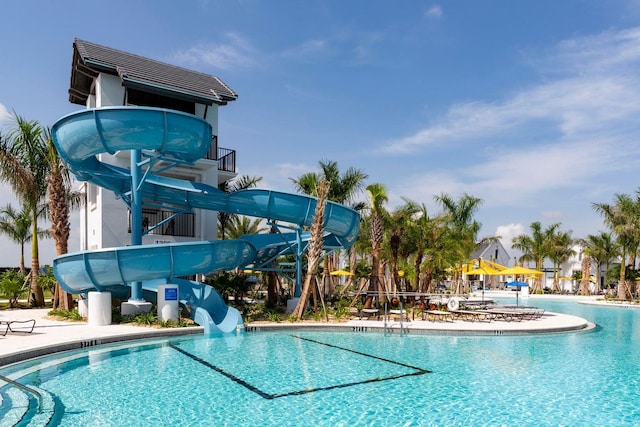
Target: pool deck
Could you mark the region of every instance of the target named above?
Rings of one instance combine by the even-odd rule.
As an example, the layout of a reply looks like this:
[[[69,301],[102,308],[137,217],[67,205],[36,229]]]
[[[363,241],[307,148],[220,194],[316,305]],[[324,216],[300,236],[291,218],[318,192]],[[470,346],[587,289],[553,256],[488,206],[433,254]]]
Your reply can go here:
[[[156,328],[126,325],[93,326],[83,322],[74,322],[47,318],[48,309],[0,310],[0,321],[36,319],[36,323],[32,333],[27,333],[22,331],[10,332],[5,336],[0,336],[0,366],[56,352],[89,347],[127,340],[203,333],[203,328],[198,326],[183,328]],[[452,334],[495,335],[542,333],[551,333],[588,330],[594,327],[588,320],[578,317],[559,313],[545,312],[543,316],[535,320],[509,321],[500,320],[484,321],[456,320],[452,322],[423,320],[418,318],[402,321],[396,316],[386,321],[382,318],[354,319],[342,322],[292,322],[284,321],[279,323],[255,322],[246,324],[246,330],[250,332],[257,331],[291,329],[323,329],[359,332],[377,332],[423,334]],[[598,304],[595,297],[562,297],[563,300],[571,300],[582,303]],[[526,304],[535,306],[535,301],[545,296],[532,296]],[[485,298],[491,298],[500,294],[485,292]],[[607,305],[616,306],[622,305],[600,302]]]

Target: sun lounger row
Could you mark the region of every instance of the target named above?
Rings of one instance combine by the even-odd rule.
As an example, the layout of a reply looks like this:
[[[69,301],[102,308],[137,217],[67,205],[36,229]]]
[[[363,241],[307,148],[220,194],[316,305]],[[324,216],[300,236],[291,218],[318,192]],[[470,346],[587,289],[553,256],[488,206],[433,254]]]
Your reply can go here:
[[[455,320],[486,322],[494,320],[513,321],[534,320],[540,317],[544,314],[544,310],[533,307],[521,307],[496,306],[496,307],[479,310],[451,310],[447,311],[426,309],[421,311],[422,320],[426,320],[434,322],[439,321],[453,322]],[[359,313],[360,319],[374,317],[380,320],[380,310],[371,308],[373,309],[361,309]],[[408,321],[405,310],[390,310],[390,316],[401,316]]]
[[[425,310],[421,312],[422,316],[422,320],[430,320],[433,322],[442,320],[443,321],[447,321],[452,322],[456,319],[453,313],[447,311],[431,310]]]
[[[25,320],[21,321],[16,320],[10,321],[4,321],[0,320],[0,331],[4,326],[4,332],[2,332],[2,336],[5,336],[9,332],[21,332],[30,333],[33,331],[36,322],[34,318],[29,320]]]
[[[540,318],[544,314],[544,310],[533,307],[496,307],[487,309],[487,311],[495,314],[497,318],[509,321],[515,320],[519,321],[524,320],[534,320]]]
[[[483,310],[453,310],[449,312],[452,312],[456,319],[465,320],[474,322],[475,321],[479,321],[477,322],[484,321],[489,322],[495,318],[492,314],[487,312]]]
[[[493,320],[515,321],[530,320],[534,320],[539,318],[544,314],[544,310],[542,309],[527,307],[529,308],[503,308],[497,307],[483,310],[455,310],[449,312],[453,313],[456,319],[471,321],[484,321],[489,322]]]

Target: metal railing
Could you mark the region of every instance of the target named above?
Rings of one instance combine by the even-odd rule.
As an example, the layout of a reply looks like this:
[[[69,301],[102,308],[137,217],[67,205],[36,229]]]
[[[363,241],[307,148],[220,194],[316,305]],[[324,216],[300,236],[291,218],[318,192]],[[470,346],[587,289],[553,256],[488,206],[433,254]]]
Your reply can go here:
[[[218,161],[218,170],[223,171],[236,173],[236,151],[226,148],[218,147],[218,138],[215,134],[212,139],[212,143],[208,151],[205,156],[205,159]]]
[[[155,209],[150,209],[146,208],[142,210],[143,224],[143,231],[151,230],[147,234],[154,235],[161,235],[187,237],[195,237],[195,215],[191,213],[183,213],[173,218],[171,218],[175,213],[174,211]],[[129,211],[128,218],[128,232],[131,233],[131,215]],[[164,221],[167,221],[157,227],[156,226]]]
[[[0,380],[1,380],[27,393],[33,395],[37,398],[38,402],[38,406],[37,411],[40,412],[42,411],[42,401],[43,399],[41,394],[37,391],[27,386],[10,379],[4,376],[0,375]]]

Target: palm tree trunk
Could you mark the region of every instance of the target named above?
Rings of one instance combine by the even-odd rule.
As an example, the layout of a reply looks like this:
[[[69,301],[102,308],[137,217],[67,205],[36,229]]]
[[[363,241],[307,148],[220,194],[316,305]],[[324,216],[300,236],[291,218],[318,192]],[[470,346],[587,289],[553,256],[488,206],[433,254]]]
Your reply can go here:
[[[35,307],[44,307],[44,296],[43,291],[37,280],[40,268],[39,261],[37,218],[37,208],[34,207],[33,212],[32,235],[32,252],[31,275],[31,281],[30,294],[28,300],[30,306]]]
[[[307,256],[308,260],[307,269],[307,273],[300,298],[292,314],[299,320],[301,320],[308,301],[310,290],[312,283],[317,287],[317,271],[323,246],[324,216],[329,188],[329,184],[325,179],[319,182],[318,191],[318,198],[314,215],[314,219],[311,228],[311,238]]]

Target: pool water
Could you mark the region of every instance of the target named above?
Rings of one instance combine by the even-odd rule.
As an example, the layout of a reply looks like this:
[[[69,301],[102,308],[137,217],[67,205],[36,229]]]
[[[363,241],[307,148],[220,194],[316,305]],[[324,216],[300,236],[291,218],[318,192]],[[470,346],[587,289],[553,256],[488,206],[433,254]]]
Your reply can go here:
[[[637,404],[640,394],[640,310],[591,306],[563,302],[532,300],[538,308],[580,316],[599,325],[590,332],[509,336],[434,335],[312,331],[258,332],[226,337],[187,337],[131,343],[39,359],[0,370],[0,374],[41,390],[52,403],[48,404],[49,417],[34,418],[34,424],[69,426],[167,426],[427,426],[472,425],[502,426],[523,425],[551,426],[640,425],[640,410]],[[1,387],[0,425],[13,425],[11,410],[15,387]]]

